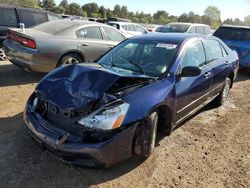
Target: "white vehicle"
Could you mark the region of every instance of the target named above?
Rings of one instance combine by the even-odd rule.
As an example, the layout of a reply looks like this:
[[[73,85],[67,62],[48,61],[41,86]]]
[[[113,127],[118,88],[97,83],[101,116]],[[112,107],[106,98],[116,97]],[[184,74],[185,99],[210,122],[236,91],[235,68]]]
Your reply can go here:
[[[120,33],[122,33],[127,37],[131,37],[137,35],[146,34],[150,33],[145,28],[138,24],[127,22],[119,22],[111,21],[107,23],[107,24],[116,28],[122,32]]]
[[[170,23],[164,26],[159,27],[156,31],[156,32],[169,33],[177,32],[180,33],[192,33],[203,34],[207,35],[212,33],[211,32],[210,26],[206,25],[207,24],[190,23],[177,22],[175,23]]]

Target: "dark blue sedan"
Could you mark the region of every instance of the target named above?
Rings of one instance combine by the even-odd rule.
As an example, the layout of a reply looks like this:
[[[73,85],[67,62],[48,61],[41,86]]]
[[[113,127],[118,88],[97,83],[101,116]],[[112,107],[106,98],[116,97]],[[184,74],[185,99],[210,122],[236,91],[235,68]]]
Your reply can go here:
[[[24,114],[24,119],[31,134],[38,142],[67,162],[78,165],[91,166],[101,165],[106,167],[128,158],[134,153],[142,157],[148,157],[152,152],[155,146],[157,130],[169,136],[176,126],[213,100],[217,105],[221,105],[226,101],[230,89],[237,74],[239,64],[237,54],[226,46],[222,41],[215,37],[186,34],[150,34],[135,37],[124,41],[101,57],[96,64],[85,64],[65,65],[54,70],[45,76],[37,86],[35,91],[28,100]]]

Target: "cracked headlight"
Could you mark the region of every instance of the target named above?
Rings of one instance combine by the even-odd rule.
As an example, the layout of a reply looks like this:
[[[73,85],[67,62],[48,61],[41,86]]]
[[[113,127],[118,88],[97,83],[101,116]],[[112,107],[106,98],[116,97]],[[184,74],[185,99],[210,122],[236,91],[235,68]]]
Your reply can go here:
[[[88,128],[90,128],[102,130],[110,130],[115,129],[121,126],[121,125],[128,110],[129,106],[129,104],[125,103],[119,103],[121,104],[115,106],[111,104],[104,107],[81,119],[77,122],[80,124]]]

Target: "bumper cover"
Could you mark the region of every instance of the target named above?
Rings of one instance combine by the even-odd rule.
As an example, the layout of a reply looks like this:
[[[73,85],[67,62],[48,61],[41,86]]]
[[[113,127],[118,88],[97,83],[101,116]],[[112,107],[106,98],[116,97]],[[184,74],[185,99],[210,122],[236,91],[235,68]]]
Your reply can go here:
[[[31,134],[40,144],[63,160],[69,163],[77,165],[86,166],[102,166],[107,167],[115,164],[123,160],[130,158],[132,154],[132,147],[134,135],[136,129],[138,124],[135,124],[123,130],[104,142],[94,143],[83,143],[68,140],[74,136],[61,129],[55,127],[45,120],[39,115],[26,109],[24,113],[24,119],[29,130]]]

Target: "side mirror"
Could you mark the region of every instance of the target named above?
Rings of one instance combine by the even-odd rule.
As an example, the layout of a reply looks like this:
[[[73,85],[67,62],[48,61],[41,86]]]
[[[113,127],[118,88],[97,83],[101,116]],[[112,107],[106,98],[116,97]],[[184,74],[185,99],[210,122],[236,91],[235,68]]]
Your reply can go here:
[[[183,77],[193,77],[197,76],[201,74],[201,69],[199,67],[193,66],[188,66],[183,68],[181,73],[180,76]]]

